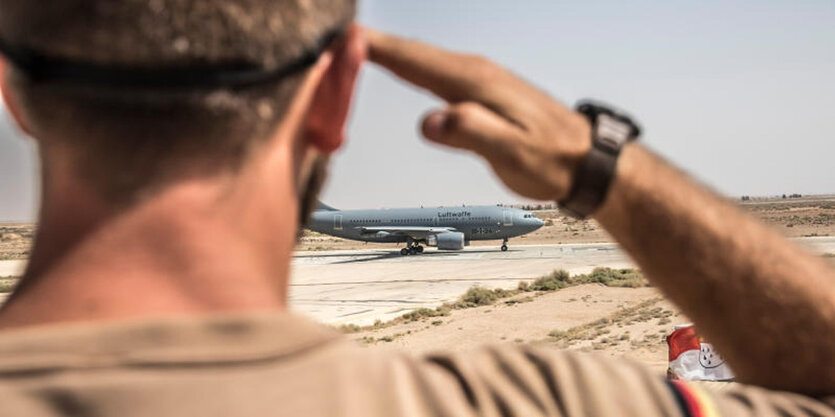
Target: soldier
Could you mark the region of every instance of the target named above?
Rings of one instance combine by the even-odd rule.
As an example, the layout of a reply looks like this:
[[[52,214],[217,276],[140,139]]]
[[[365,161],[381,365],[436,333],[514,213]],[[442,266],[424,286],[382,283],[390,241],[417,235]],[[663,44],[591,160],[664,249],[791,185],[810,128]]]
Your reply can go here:
[[[352,25],[355,4],[347,0],[125,0],[64,0],[47,3],[1,0],[0,5],[0,47],[7,59],[2,80],[4,98],[16,120],[39,144],[42,170],[42,205],[37,239],[25,278],[0,313],[0,415],[22,415],[292,415],[315,416],[468,415],[655,416],[835,415],[835,337],[835,274],[823,260],[802,251],[692,181],[636,142],[637,124],[603,106],[588,104],[574,111],[484,58],[454,53]],[[448,106],[425,116],[422,129],[428,140],[481,154],[509,188],[528,198],[557,201],[576,216],[593,216],[619,241],[655,284],[697,324],[747,384],[718,394],[656,376],[637,365],[577,354],[522,347],[488,347],[463,354],[444,353],[419,357],[361,349],[337,333],[286,312],[290,257],[300,225],[312,206],[330,154],[341,145],[356,73],[367,55],[371,61],[448,101]]]

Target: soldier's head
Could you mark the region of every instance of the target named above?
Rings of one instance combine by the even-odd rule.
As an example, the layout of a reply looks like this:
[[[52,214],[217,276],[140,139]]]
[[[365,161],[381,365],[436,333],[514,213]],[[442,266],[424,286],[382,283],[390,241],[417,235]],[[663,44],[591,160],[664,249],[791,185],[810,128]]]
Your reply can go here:
[[[267,152],[281,146],[291,154],[289,172],[301,200],[308,199],[321,180],[325,157],[340,145],[352,89],[364,51],[359,31],[351,26],[355,11],[355,0],[54,0],[47,4],[23,0],[0,0],[0,41],[7,57],[2,84],[4,96],[16,120],[39,144],[47,185],[54,175],[70,176],[105,202],[118,206],[130,205],[184,179],[235,175]]]

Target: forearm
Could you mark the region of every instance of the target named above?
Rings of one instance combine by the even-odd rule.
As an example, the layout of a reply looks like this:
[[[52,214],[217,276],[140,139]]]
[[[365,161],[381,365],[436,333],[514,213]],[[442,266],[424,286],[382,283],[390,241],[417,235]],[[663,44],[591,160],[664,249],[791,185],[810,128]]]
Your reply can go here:
[[[634,259],[652,281],[693,320],[699,329],[727,359],[742,380],[767,387],[811,393],[835,393],[835,273],[822,259],[807,253],[744,214],[735,206],[697,185],[647,150],[636,144],[625,148],[620,158],[615,179],[606,201],[595,217],[616,239]]]

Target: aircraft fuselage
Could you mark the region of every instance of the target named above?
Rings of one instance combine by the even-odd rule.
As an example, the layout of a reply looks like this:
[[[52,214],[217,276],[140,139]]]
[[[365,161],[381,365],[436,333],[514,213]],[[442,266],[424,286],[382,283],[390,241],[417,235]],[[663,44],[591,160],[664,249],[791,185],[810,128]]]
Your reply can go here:
[[[382,232],[369,233],[367,229],[386,228],[446,228],[463,233],[466,242],[477,240],[504,240],[531,232],[540,228],[544,222],[528,211],[515,208],[492,206],[465,206],[459,207],[420,208],[365,210],[317,210],[312,214],[308,228],[317,232],[347,239],[369,242],[409,242],[411,238],[407,234]]]

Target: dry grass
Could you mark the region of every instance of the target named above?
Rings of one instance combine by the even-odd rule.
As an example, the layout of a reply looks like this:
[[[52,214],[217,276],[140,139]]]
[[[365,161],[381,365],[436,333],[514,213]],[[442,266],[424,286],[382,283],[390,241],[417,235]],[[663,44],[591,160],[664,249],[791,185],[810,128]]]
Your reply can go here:
[[[358,325],[354,324],[343,324],[338,327],[338,330],[344,333],[354,333],[358,332],[362,330],[362,327]]]
[[[16,286],[18,282],[18,278],[14,277],[2,277],[0,280],[0,293],[9,293],[13,291]]]
[[[554,291],[572,286],[593,283],[597,283],[612,287],[626,287],[635,288],[649,286],[649,283],[639,270],[631,269],[596,268],[589,274],[583,274],[571,276],[564,270],[556,270],[535,280],[531,283],[521,283],[519,289],[522,291]]]
[[[660,296],[642,302],[634,306],[623,308],[608,316],[591,322],[564,330],[555,330],[549,333],[549,341],[555,343],[563,349],[578,343],[585,350],[602,350],[628,342],[632,349],[647,348],[655,348],[663,343],[667,330],[662,328],[657,332],[643,334],[643,338],[633,338],[627,326],[657,320],[656,324],[662,326],[670,324],[674,312],[655,305],[663,300]]]
[[[491,289],[476,286],[471,288],[456,302],[447,306],[453,309],[462,309],[478,307],[492,304],[498,300],[503,298],[507,298],[515,295],[519,293],[519,290]]]
[[[642,322],[651,320],[655,318],[662,319],[667,319],[673,312],[663,310],[661,307],[651,307],[663,299],[659,297],[650,299],[631,307],[624,308],[605,318],[601,319],[565,330],[554,330],[548,334],[554,341],[569,345],[576,341],[587,340],[593,340],[612,331],[608,328],[615,325],[620,327],[638,322]]]
[[[505,305],[512,306],[518,304],[530,302],[534,301],[534,298],[530,296],[524,296],[526,297],[522,297],[509,300],[504,302]]]
[[[450,315],[450,309],[443,306],[435,309],[423,308],[405,314],[401,317],[404,321],[409,322],[417,321],[429,318],[442,317]]]
[[[648,282],[641,272],[633,269],[595,268],[590,275],[585,274],[573,277],[574,280],[579,283],[598,283],[612,287],[624,287],[635,288],[649,286]]]
[[[444,322],[436,318],[451,316],[452,310],[459,310],[492,305],[501,300],[509,299],[503,302],[507,307],[535,300],[532,295],[512,298],[525,293],[538,293],[533,296],[555,291],[572,286],[593,283],[616,287],[635,287],[648,286],[647,282],[639,271],[628,269],[597,268],[590,274],[584,274],[572,276],[564,270],[557,270],[536,279],[531,282],[521,281],[516,289],[491,289],[479,286],[472,287],[456,301],[444,304],[436,308],[421,308],[410,312],[384,323],[378,320],[371,326],[360,326],[353,324],[345,324],[337,327],[342,333],[355,333],[386,328],[402,323],[423,322],[434,319],[431,324],[437,326]],[[359,341],[363,343],[389,342],[412,331],[377,338],[364,337]]]
[[[554,291],[565,288],[572,285],[575,285],[569,273],[564,270],[554,270],[554,271],[535,280],[529,285],[524,285],[525,291]],[[524,288],[520,283],[520,289]]]
[[[835,223],[835,214],[825,213],[820,213],[816,215],[809,215],[803,216],[795,215],[782,217],[781,220],[785,222],[787,227],[793,227],[799,225],[811,225],[828,226]]]

